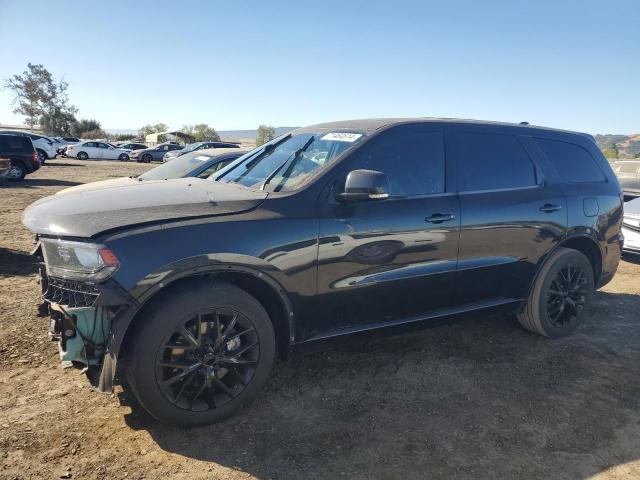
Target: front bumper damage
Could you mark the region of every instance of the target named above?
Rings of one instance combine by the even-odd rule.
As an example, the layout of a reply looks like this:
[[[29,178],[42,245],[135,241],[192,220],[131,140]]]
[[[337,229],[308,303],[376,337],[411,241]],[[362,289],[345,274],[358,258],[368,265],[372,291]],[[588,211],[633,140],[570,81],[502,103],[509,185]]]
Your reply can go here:
[[[38,316],[49,317],[49,337],[58,343],[60,359],[64,364],[83,368],[92,384],[98,391],[111,393],[113,389],[119,343],[114,341],[114,326],[125,312],[136,309],[137,303],[112,279],[100,284],[92,284],[47,276],[45,266],[40,266],[40,280],[44,301],[38,308]]]

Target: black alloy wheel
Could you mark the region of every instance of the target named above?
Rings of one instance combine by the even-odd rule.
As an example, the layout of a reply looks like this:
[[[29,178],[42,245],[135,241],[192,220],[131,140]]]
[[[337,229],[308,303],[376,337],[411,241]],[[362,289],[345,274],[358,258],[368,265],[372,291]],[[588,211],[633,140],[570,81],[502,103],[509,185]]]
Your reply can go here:
[[[582,267],[578,265],[566,264],[560,269],[552,280],[547,291],[547,312],[549,320],[554,327],[558,328],[562,328],[570,324],[578,318],[585,305],[588,293],[587,286],[587,277]]]
[[[184,321],[175,332],[168,337],[159,349],[156,361],[156,376],[161,391],[167,400],[181,409],[200,412],[218,408],[239,396],[252,379],[255,373],[260,351],[260,346],[256,331],[249,321],[242,313],[226,308],[214,308],[200,312]]]
[[[226,419],[252,400],[267,381],[275,358],[276,346],[273,324],[265,308],[252,295],[232,284],[200,278],[186,281],[179,286],[168,290],[147,308],[128,337],[124,363],[129,385],[142,406],[154,417],[164,422],[184,426],[197,426],[217,422]]]

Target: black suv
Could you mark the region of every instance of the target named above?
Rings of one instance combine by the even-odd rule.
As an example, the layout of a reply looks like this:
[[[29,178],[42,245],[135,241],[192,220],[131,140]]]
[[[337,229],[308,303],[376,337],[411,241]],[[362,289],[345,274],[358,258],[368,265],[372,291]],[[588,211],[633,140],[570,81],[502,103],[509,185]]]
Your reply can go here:
[[[6,178],[11,181],[20,181],[28,174],[34,172],[40,168],[40,163],[38,155],[31,140],[28,136],[5,134],[0,134],[0,158],[9,158],[11,165]]]
[[[321,124],[296,130],[247,153],[221,171],[214,179],[180,179],[84,192],[42,199],[27,209],[22,222],[38,236],[43,257],[42,282],[45,300],[40,312],[51,315],[53,334],[59,336],[66,358],[88,365],[100,391],[111,391],[117,359],[121,360],[133,392],[150,414],[166,422],[193,425],[222,420],[257,393],[268,377],[274,359],[365,335],[395,333],[480,313],[515,314],[526,330],[551,338],[567,336],[579,326],[594,290],[609,282],[618,266],[623,241],[621,189],[609,165],[589,135],[522,125],[431,119],[382,120],[378,119]]]

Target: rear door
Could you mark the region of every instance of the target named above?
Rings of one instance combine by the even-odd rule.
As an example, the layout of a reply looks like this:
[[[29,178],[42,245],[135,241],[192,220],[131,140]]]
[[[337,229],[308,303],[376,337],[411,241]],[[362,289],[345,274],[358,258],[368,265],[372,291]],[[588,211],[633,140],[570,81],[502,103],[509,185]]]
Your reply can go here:
[[[528,138],[489,127],[474,127],[460,126],[453,141],[461,206],[461,223],[458,265],[457,301],[460,305],[481,302],[498,303],[525,298],[539,262],[566,233],[566,201],[559,188],[544,176],[539,164],[534,161],[535,151]]]
[[[396,126],[371,140],[346,161],[331,186],[333,192],[320,197],[319,206],[318,305],[323,324],[311,326],[309,334],[342,328],[364,328],[427,315],[452,305],[455,293],[455,276],[460,218],[457,194],[448,185],[445,158],[445,129],[425,124]],[[335,201],[335,191],[342,191],[347,173],[357,169],[368,169],[387,173],[390,183],[390,196],[387,200],[367,201],[344,204]]]
[[[78,151],[82,151],[86,152],[89,158],[92,158],[97,159],[101,158],[101,154],[98,148],[97,147],[97,142],[88,142],[84,144],[83,144],[81,148],[78,149]]]

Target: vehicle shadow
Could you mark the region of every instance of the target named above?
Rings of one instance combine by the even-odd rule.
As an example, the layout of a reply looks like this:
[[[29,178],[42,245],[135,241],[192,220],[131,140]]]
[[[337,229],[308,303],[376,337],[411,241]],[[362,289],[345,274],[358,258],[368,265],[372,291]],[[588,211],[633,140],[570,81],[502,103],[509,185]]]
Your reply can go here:
[[[572,337],[559,340],[544,339],[522,330],[513,319],[497,318],[465,321],[420,332],[354,346],[344,350],[314,354],[276,364],[271,379],[252,405],[224,423],[190,430],[168,427],[150,418],[134,401],[126,421],[132,428],[147,430],[162,449],[198,460],[213,462],[263,478],[424,478],[428,471],[428,478],[585,478],[611,467],[640,458],[640,384],[637,380],[640,373],[640,295],[598,293],[589,319]],[[123,395],[126,403],[131,396],[126,389]]]
[[[43,166],[48,167],[81,167],[83,168],[87,166],[82,164],[77,164],[65,163],[58,161],[57,162],[51,161],[47,161],[45,165]]]
[[[30,178],[28,176],[20,182],[10,182],[6,181],[2,183],[3,188],[24,188],[45,187],[56,186],[69,187],[83,184],[82,182],[68,181],[69,180]]]
[[[640,254],[634,254],[624,253],[622,259],[625,261],[636,265],[640,265]]]
[[[0,247],[0,276],[24,276],[31,275],[37,272],[37,263],[34,257],[28,253],[21,251]]]

